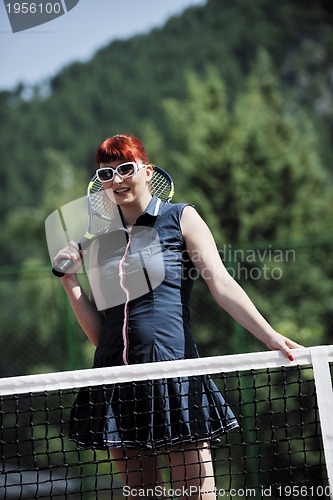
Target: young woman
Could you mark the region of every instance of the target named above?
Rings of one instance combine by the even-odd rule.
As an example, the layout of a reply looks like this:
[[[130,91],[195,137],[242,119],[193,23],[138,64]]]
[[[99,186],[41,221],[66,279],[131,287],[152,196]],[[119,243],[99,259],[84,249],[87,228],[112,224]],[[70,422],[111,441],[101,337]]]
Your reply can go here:
[[[292,349],[300,346],[275,331],[260,314],[244,291],[228,273],[221,260],[210,230],[193,207],[187,204],[166,204],[150,194],[149,185],[154,171],[141,140],[129,135],[119,135],[105,140],[98,148],[95,157],[98,168],[97,173],[108,196],[118,205],[121,223],[108,233],[95,240],[91,248],[89,263],[92,294],[88,297],[84,292],[75,274],[82,264],[78,245],[72,241],[56,255],[55,263],[64,258],[73,260],[72,269],[61,280],[79,324],[96,348],[94,367],[150,362],[199,357],[197,348],[192,336],[189,321],[189,305],[192,285],[191,270],[195,266],[199,270],[216,302],[243,326],[272,349],[281,350],[287,358],[293,359]],[[80,447],[109,447],[128,491],[129,498],[139,496],[138,488],[146,490],[146,497],[154,496],[153,489],[162,483],[157,461],[161,454],[170,472],[173,487],[179,491],[190,492],[191,499],[215,499],[215,487],[210,448],[211,440],[239,425],[209,376],[151,381],[127,385],[114,385],[107,390],[81,391],[73,408],[71,434]]]

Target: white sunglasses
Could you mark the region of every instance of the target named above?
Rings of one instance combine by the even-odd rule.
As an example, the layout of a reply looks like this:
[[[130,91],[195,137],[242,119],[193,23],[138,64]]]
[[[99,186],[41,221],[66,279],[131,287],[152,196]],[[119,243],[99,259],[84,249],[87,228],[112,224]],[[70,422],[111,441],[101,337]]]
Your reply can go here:
[[[144,164],[140,164],[133,162],[127,162],[119,165],[115,168],[109,167],[103,167],[96,170],[96,175],[99,181],[103,183],[113,181],[115,174],[122,178],[129,178],[134,176],[138,171],[139,169],[148,166]]]

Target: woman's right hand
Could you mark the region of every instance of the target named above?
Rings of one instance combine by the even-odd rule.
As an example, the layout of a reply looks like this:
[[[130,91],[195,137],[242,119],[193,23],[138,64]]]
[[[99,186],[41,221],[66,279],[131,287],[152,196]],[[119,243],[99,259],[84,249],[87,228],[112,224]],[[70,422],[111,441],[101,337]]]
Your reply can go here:
[[[62,279],[67,278],[77,273],[80,268],[81,268],[82,264],[82,250],[81,252],[78,245],[75,241],[71,241],[66,245],[67,246],[59,251],[54,258],[53,265],[56,266],[60,261],[64,259],[68,259],[72,261],[72,264]]]

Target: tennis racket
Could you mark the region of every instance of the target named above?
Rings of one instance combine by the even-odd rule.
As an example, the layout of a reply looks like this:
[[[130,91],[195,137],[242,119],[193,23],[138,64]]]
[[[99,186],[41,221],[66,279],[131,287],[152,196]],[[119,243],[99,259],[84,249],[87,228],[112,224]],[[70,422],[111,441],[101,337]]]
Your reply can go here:
[[[95,175],[88,184],[87,193],[88,217],[88,223],[86,231],[82,238],[77,242],[81,250],[86,250],[90,245],[94,239],[108,231],[111,222],[119,213],[119,207],[107,195],[100,180]],[[174,187],[172,179],[168,173],[158,166],[154,166],[154,170],[149,189],[152,195],[159,197],[162,201],[167,203],[171,201],[174,193]],[[62,259],[52,269],[53,274],[58,277],[61,277],[68,272],[73,262],[71,259]],[[100,229],[101,221],[104,221],[105,228]],[[96,231],[96,226],[99,228]]]

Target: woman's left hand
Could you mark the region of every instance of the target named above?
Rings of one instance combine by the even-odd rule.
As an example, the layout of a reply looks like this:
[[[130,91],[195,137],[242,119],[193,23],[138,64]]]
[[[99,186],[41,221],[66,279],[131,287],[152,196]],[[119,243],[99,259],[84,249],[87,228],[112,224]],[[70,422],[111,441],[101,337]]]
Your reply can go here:
[[[271,350],[281,350],[286,357],[291,361],[293,361],[294,357],[292,353],[292,349],[305,347],[285,337],[277,332],[274,333],[266,344]]]

